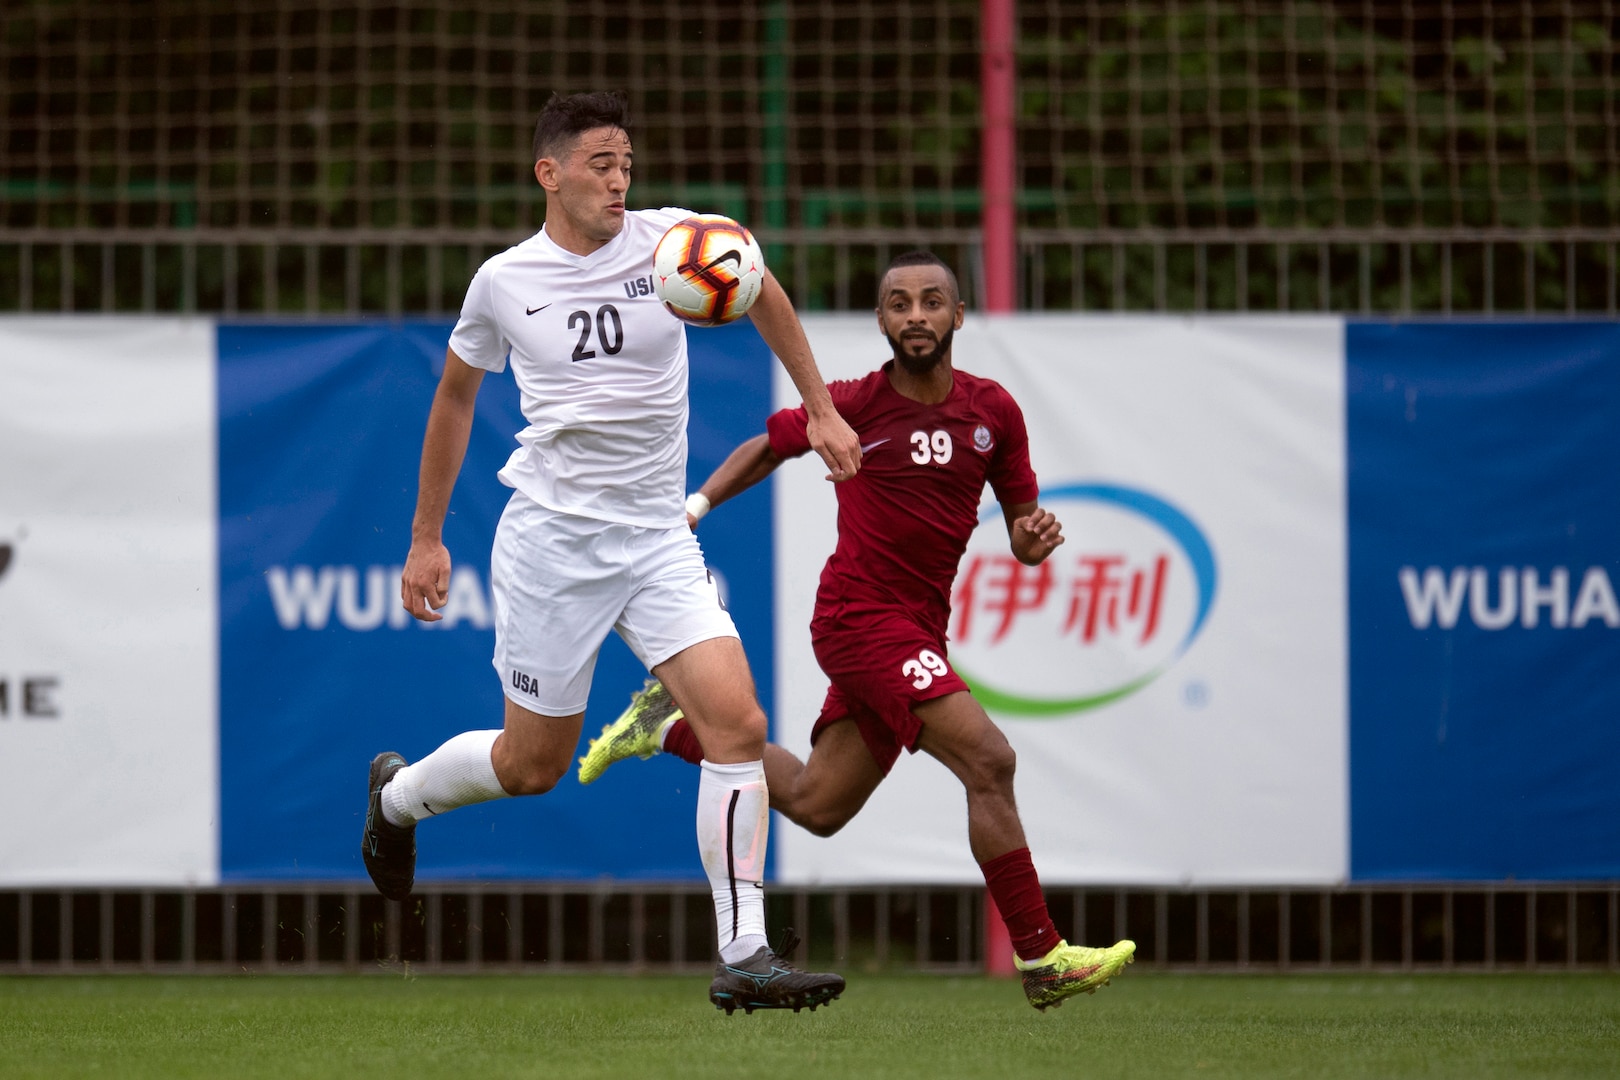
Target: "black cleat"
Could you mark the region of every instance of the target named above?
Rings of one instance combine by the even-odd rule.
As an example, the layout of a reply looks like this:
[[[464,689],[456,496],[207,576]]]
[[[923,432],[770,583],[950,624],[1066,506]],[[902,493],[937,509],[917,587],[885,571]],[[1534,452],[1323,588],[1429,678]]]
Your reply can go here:
[[[800,939],[789,928],[784,933],[778,952],[763,946],[747,960],[737,964],[718,963],[710,991],[711,1002],[729,1016],[740,1007],[747,1015],[756,1009],[815,1009],[839,997],[845,988],[845,980],[837,974],[801,972],[781,957],[792,954]]]
[[[379,803],[382,787],[407,763],[399,753],[385,752],[376,756],[370,764],[368,804],[362,843],[362,856],[369,874],[379,892],[386,898],[402,902],[410,896],[413,885],[416,857],[415,826],[399,827],[387,822]]]

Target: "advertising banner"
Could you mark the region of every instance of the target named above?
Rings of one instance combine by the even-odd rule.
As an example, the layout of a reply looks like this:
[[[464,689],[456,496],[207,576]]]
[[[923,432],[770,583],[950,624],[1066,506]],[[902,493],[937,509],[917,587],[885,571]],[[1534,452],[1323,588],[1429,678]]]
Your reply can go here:
[[[1012,561],[1000,508],[988,505],[956,580],[950,657],[1019,753],[1017,794],[1036,865],[1047,883],[1334,883],[1347,874],[1342,323],[1331,318],[1185,319],[1056,316],[970,319],[954,344],[957,366],[1003,384],[1023,407],[1043,503],[1063,520],[1067,541],[1039,571]],[[962,785],[941,766],[920,754],[901,761],[856,821],[830,840],[785,827],[780,834],[780,877],[793,882],[979,881],[968,847]],[[789,746],[803,754],[825,690],[807,639],[816,571],[835,538],[833,492],[814,465],[788,464],[777,479],[779,724]],[[807,320],[811,339],[830,376],[852,377],[880,365],[889,353],[872,316]],[[792,400],[778,379],[778,401]]]
[[[359,853],[369,760],[389,748],[414,761],[460,731],[502,726],[503,693],[491,662],[494,640],[487,571],[494,527],[511,491],[495,479],[524,423],[509,372],[485,377],[470,445],[446,521],[445,540],[455,562],[443,621],[418,624],[399,605],[399,575],[409,545],[423,430],[449,337],[449,322],[227,325],[219,329],[221,871],[227,880],[365,880]],[[693,831],[695,771],[664,759],[612,772],[587,791],[570,775],[542,799],[504,800],[460,810],[420,827],[418,878],[700,879]],[[693,468],[707,472],[764,414],[770,356],[754,334],[728,329],[692,334]],[[724,571],[740,631],[769,657],[769,528],[718,538],[710,555]],[[598,661],[586,722],[588,736],[619,713],[646,674],[618,639],[611,636]],[[768,522],[768,491],[742,504]],[[766,693],[771,687],[769,668],[756,673]]]
[[[210,321],[185,319],[16,317],[0,319],[0,785],[7,809],[0,827],[0,886],[157,884],[208,885],[218,881],[216,678],[214,334]]]
[[[1620,878],[1620,472],[1620,327],[1613,323],[1351,325],[1348,332],[1349,534],[1352,870],[1357,880],[1564,880]]]
[[[1018,752],[1018,799],[1037,867],[1048,885],[1326,886],[1346,881],[1611,880],[1620,875],[1620,480],[1620,323],[1349,323],[1327,317],[970,316],[954,347],[957,366],[1003,384],[1022,407],[1043,503],[1062,520],[1067,541],[1041,568],[1018,565],[989,492],[955,582],[948,656]],[[415,760],[457,732],[501,724],[488,575],[491,535],[509,493],[495,478],[523,423],[510,374],[488,376],[445,530],[455,567],[444,621],[418,625],[398,605],[425,420],[444,358],[449,321],[245,322],[103,316],[0,318],[0,782],[19,811],[0,824],[0,887],[204,886],[222,882],[365,882],[358,850],[368,760],[388,748]],[[668,757],[616,767],[588,790],[569,775],[548,796],[472,806],[422,826],[419,880],[699,881],[693,825],[697,770]],[[818,462],[799,459],[708,517],[698,535],[739,627],[776,740],[802,756],[827,688],[808,643],[816,580],[835,539],[835,494]],[[827,840],[776,821],[771,875],[785,883],[977,883],[960,782],[922,753],[903,757],[859,817]],[[747,322],[691,333],[690,489],[798,395]],[[805,316],[806,330],[829,379],[860,377],[890,353],[870,314]],[[583,737],[617,716],[646,673],[611,635],[600,654]]]

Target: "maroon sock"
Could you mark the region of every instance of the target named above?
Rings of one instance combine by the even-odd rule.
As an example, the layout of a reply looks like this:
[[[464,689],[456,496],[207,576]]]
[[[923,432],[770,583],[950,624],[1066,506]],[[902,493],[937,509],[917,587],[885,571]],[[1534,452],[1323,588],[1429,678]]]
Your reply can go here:
[[[1007,927],[1014,950],[1025,961],[1037,960],[1046,955],[1061,940],[1049,914],[1028,847],[1009,852],[980,864],[989,891]]]
[[[703,750],[688,721],[684,717],[675,721],[665,735],[662,749],[666,753],[672,754],[694,765],[701,764],[704,758]]]

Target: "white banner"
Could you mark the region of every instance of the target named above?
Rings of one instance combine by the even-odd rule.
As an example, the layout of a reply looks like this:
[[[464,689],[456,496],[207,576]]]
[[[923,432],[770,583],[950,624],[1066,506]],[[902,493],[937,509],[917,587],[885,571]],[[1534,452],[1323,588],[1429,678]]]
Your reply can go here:
[[[200,319],[17,317],[0,319],[0,782],[8,810],[0,820],[0,885],[205,885],[218,883],[217,780],[214,326]]]
[[[1043,502],[1063,520],[1068,541],[1040,572],[1020,568],[1007,557],[1006,528],[994,506],[970,546],[957,582],[951,659],[974,685],[1020,755],[1016,792],[1036,865],[1047,883],[1330,884],[1347,878],[1347,778],[1343,323],[1334,318],[1173,318],[1027,315],[997,320],[973,315],[956,339],[956,365],[1004,384],[1024,408]],[[902,761],[855,821],[832,839],[818,839],[783,822],[776,831],[779,878],[789,883],[976,882],[960,785],[942,766],[920,754]],[[778,739],[802,755],[826,688],[807,639],[816,579],[836,536],[833,492],[812,463],[790,463],[776,474]],[[827,378],[856,377],[881,364],[888,352],[873,315],[806,318],[810,339]],[[797,403],[790,383],[778,372],[777,404]]]

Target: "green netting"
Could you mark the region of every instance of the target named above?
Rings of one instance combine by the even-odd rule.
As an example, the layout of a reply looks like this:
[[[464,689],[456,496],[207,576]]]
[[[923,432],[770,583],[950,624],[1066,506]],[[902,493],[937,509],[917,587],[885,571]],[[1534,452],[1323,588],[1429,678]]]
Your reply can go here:
[[[467,260],[536,228],[544,210],[527,151],[534,114],[552,91],[622,87],[632,100],[639,173],[632,201],[682,203],[743,218],[772,240],[773,263],[808,306],[864,306],[876,266],[894,251],[921,243],[948,249],[975,290],[979,124],[978,1],[772,0],[754,4],[466,0],[389,4],[332,0],[33,0],[0,7],[0,307],[243,307],[261,310],[434,310],[454,303]],[[1614,244],[1620,237],[1620,82],[1615,1],[1514,3],[1024,0],[1018,6],[1019,217],[1025,248],[1020,295],[1032,307],[1613,310]]]

